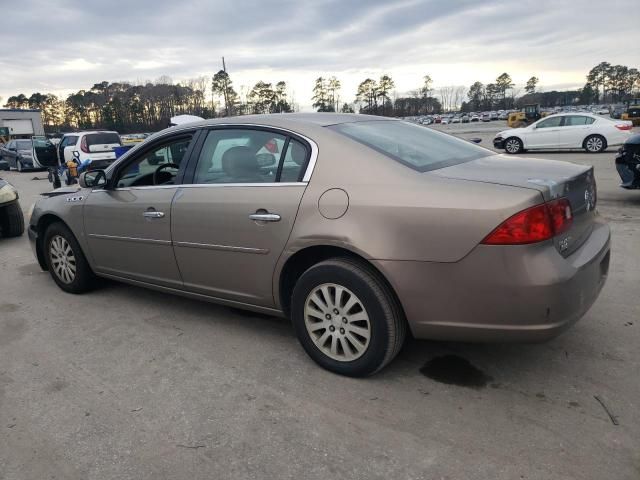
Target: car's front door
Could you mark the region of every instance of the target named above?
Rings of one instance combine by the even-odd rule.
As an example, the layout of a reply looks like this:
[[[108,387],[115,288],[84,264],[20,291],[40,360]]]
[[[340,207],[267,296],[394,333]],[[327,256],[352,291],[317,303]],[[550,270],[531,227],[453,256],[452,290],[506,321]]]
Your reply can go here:
[[[558,148],[558,139],[560,127],[562,123],[563,117],[559,116],[551,116],[551,117],[540,120],[530,127],[525,140],[525,148]]]
[[[219,128],[208,131],[192,175],[193,183],[181,187],[175,198],[172,211],[172,227],[174,250],[185,288],[191,291],[238,302],[270,307],[274,305],[272,282],[275,265],[285,246],[293,226],[306,184],[303,180],[311,152],[311,145],[305,139],[291,137],[287,132],[238,126],[231,128]]]
[[[171,204],[180,184],[184,167],[193,145],[193,132],[157,141],[130,158],[116,168],[106,188],[102,190],[93,190],[86,200],[84,208],[84,223],[87,240],[95,268],[98,272],[170,287],[181,288],[182,282],[172,248],[171,229]]]

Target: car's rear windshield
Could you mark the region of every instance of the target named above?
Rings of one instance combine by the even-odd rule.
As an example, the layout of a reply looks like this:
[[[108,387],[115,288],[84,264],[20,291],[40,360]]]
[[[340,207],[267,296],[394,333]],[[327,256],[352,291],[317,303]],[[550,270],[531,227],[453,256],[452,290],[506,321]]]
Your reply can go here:
[[[495,154],[491,151],[480,147],[468,141],[435,131],[429,128],[395,120],[367,121],[339,124],[327,127],[363,144],[417,171],[424,172],[458,164]]]
[[[28,150],[32,148],[32,144],[31,140],[20,140],[16,141],[16,146],[17,150]]]
[[[103,144],[119,144],[121,143],[119,135],[116,133],[97,133],[86,135],[86,140],[87,146]]]

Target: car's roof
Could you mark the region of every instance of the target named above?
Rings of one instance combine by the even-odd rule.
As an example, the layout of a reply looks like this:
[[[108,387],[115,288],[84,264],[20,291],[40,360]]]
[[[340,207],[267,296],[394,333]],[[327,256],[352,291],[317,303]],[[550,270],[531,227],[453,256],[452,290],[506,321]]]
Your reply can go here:
[[[109,133],[113,133],[118,134],[118,132],[116,131],[104,130],[87,130],[89,131],[68,132],[63,134],[63,136],[82,135],[88,134]]]
[[[272,114],[252,115],[218,118],[182,124],[167,130],[165,132],[172,129],[179,130],[189,126],[189,128],[211,126],[221,124],[252,124],[288,128],[303,125],[325,127],[331,125],[368,121],[381,121],[398,120],[394,118],[359,114],[325,113],[286,113],[282,114]]]

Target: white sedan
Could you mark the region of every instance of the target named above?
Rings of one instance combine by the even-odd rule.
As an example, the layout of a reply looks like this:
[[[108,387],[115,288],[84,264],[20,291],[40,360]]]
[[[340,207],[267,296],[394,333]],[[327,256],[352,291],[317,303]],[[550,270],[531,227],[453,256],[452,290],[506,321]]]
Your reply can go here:
[[[555,114],[541,119],[527,127],[511,129],[499,132],[493,140],[494,148],[503,149],[508,153],[515,154],[526,150],[543,149],[583,149],[590,153],[596,153],[604,151],[607,147],[621,145],[631,135],[632,123],[628,121],[617,121],[587,113],[575,113]]]

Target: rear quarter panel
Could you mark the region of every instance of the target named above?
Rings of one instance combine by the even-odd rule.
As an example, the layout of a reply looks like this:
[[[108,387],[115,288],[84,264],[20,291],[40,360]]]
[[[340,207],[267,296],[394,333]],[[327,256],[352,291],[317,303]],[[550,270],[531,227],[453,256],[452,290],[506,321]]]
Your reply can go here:
[[[537,190],[436,177],[428,173],[419,173],[375,151],[331,131],[326,131],[321,138],[316,137],[319,147],[319,157],[311,180],[304,194],[292,233],[284,253],[284,258],[307,246],[327,244],[344,247],[370,259],[405,260],[440,262],[455,262],[464,257],[492,230],[515,212],[542,201],[541,195]],[[322,216],[317,205],[322,193],[333,188],[339,188],[347,192],[349,204],[347,211],[342,217],[332,220]]]

